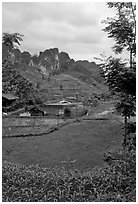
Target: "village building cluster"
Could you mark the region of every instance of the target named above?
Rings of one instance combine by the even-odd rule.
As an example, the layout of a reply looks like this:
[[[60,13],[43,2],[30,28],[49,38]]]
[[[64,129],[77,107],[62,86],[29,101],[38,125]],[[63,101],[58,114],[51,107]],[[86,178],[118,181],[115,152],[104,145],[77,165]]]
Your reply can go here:
[[[86,115],[88,112],[81,102],[77,102],[75,101],[75,97],[68,97],[68,101],[64,99],[58,102],[52,103],[46,103],[33,105],[24,107],[25,108],[18,109],[15,111],[9,111],[12,106],[16,104],[16,102],[18,99],[18,97],[17,97],[12,94],[2,94],[2,105],[3,117],[5,116],[9,116],[13,115],[23,117],[31,117],[31,116],[35,117],[39,116],[40,117],[51,117],[53,118],[58,116],[59,117],[64,117],[65,115],[65,110],[72,110],[70,116],[81,115]]]

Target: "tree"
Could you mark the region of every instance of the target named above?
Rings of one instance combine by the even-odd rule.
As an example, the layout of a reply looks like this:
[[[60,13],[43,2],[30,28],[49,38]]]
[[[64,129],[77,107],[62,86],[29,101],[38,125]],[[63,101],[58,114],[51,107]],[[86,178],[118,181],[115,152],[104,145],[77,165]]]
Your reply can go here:
[[[31,54],[29,52],[25,51],[21,53],[21,61],[24,65],[25,64],[29,65],[31,58]]]
[[[109,2],[107,4],[109,8],[115,8],[117,12],[116,16],[113,18],[108,18],[103,22],[109,25],[105,27],[104,31],[108,33],[108,37],[115,39],[115,44],[112,50],[117,54],[122,53],[125,49],[129,55],[129,61],[126,63],[124,59],[110,57],[103,60],[102,69],[103,67],[105,78],[111,92],[117,96],[119,101],[116,106],[118,111],[124,118],[125,129],[124,138],[124,145],[126,145],[127,129],[128,118],[135,115],[136,101],[136,20],[135,16],[136,6],[133,2],[128,3],[118,2],[113,3]]]
[[[107,4],[109,8],[115,8],[117,11],[116,17],[112,18],[107,18],[107,20],[103,21],[105,23],[109,25],[105,27],[104,31],[108,33],[108,37],[114,39],[116,43],[114,47],[113,48],[114,52],[118,54],[119,53],[126,49],[129,53],[129,60],[130,68],[134,68],[133,63],[135,64],[136,50],[136,13],[135,15],[136,9],[136,4],[131,2],[126,3],[122,2],[116,2],[114,3],[112,2],[107,3]]]
[[[64,85],[60,84],[60,90],[63,90],[63,86]]]
[[[10,33],[3,33],[2,39],[2,43],[8,47],[10,51],[11,50],[15,48],[17,48],[17,44],[20,45],[20,41],[23,41],[22,36],[23,38],[23,35],[19,33],[12,33],[14,34]]]
[[[37,81],[36,85],[36,89],[40,89],[41,83],[42,82]]]
[[[79,93],[77,91],[75,94],[76,101],[79,101]]]
[[[5,56],[3,60],[3,64],[11,63],[11,62],[13,59],[13,54],[12,52],[16,47],[17,49],[19,44],[20,46],[20,41],[23,41],[22,36],[23,38],[23,35],[19,33],[3,33],[2,40],[2,51],[3,49],[5,53],[8,53],[6,54],[5,55]]]
[[[36,68],[39,63],[39,58],[37,54],[34,54],[31,58],[33,62],[33,64]]]
[[[71,111],[70,107],[65,107],[64,110],[64,116],[67,117],[71,117]]]

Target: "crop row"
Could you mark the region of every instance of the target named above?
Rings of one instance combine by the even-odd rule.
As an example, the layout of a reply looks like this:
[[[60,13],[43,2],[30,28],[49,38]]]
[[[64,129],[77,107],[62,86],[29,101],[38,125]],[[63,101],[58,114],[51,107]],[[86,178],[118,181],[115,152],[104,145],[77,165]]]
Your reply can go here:
[[[88,171],[81,172],[77,169],[69,170],[54,168],[42,168],[38,166],[28,166],[11,163],[7,162],[3,162],[2,182],[2,197],[3,201],[12,202],[53,202],[57,201],[58,202],[136,202],[136,172],[135,167],[136,161],[135,150],[128,151],[126,150],[121,150],[114,154],[112,160],[111,165],[106,165],[103,167],[98,167]]]
[[[59,129],[61,127],[67,124],[72,121],[66,121],[63,123],[61,123],[57,125],[47,126],[42,126],[28,127],[20,128],[18,127],[14,128],[16,127],[3,128],[2,135],[3,138],[14,137],[24,137],[35,136],[39,136],[43,135],[48,134]]]

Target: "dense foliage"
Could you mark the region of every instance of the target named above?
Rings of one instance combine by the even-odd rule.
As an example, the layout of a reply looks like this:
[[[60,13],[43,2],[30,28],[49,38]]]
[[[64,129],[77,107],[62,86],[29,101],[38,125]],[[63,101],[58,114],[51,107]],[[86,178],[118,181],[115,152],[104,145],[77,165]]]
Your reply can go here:
[[[14,64],[15,60],[14,53],[13,55],[14,50],[18,50],[17,52],[20,50],[16,49],[16,47],[17,49],[19,44],[20,46],[20,42],[24,40],[22,39],[23,35],[19,33],[3,33],[2,36],[2,59],[3,67],[5,67],[5,66],[10,64]]]
[[[105,27],[104,31],[108,33],[108,37],[111,38],[113,38],[115,41],[116,42],[114,47],[113,48],[116,53],[120,53],[125,49],[129,52],[130,56],[130,63],[132,63],[134,59],[135,61],[136,49],[136,4],[132,2],[108,2],[107,4],[109,8],[115,8],[117,12],[115,17],[111,18],[107,18],[106,22],[105,20],[104,22],[107,24],[109,24]]]
[[[15,69],[14,65],[7,65],[2,71],[2,89],[3,93],[10,93],[14,94],[14,95],[19,97],[19,100],[15,102],[17,103],[13,105],[15,106],[11,108],[14,110],[20,107],[22,107],[26,104],[31,105],[40,102],[40,100],[38,96],[38,92],[36,88],[25,78]]]
[[[119,58],[110,57],[104,60],[102,67],[104,71],[104,75],[108,86],[111,92],[115,94],[118,98],[118,102],[116,106],[117,111],[124,117],[124,124],[125,128],[124,135],[124,140],[123,144],[126,145],[127,135],[127,126],[128,120],[131,116],[135,116],[136,108],[136,4],[131,2],[108,2],[107,4],[109,8],[113,8],[116,9],[116,16],[112,18],[108,18],[103,22],[107,24],[104,31],[108,33],[108,37],[115,39],[115,44],[113,50],[116,54],[121,53],[126,50],[129,57],[127,61],[123,59]]]
[[[23,41],[22,36],[23,38],[23,35],[19,33],[3,33],[2,39],[2,43],[5,45],[9,48],[9,50],[17,47],[17,45],[20,45],[20,41]]]
[[[118,102],[116,105],[117,109],[118,112],[123,116],[129,117],[135,115],[136,104],[136,73],[128,67],[127,67],[126,63],[122,62],[122,60],[117,58],[109,58],[105,64],[104,65],[105,78],[111,92],[113,94],[117,96],[119,101]]]
[[[2,195],[3,201],[11,202],[12,200],[17,202],[22,201],[44,201],[44,202],[48,201],[55,202],[53,201],[65,202],[70,201],[79,202],[90,202],[99,201],[105,202],[110,201],[119,202],[128,202],[135,201],[136,191],[136,173],[135,158],[136,160],[135,152],[135,148],[133,145],[132,148],[124,148],[109,153],[105,155],[106,159],[110,157],[110,163],[108,159],[108,164],[103,167],[81,172],[77,169],[69,170],[54,168],[56,169],[41,168],[38,166],[28,166],[11,163],[4,161],[3,164],[3,175],[2,179],[3,183],[3,188]]]
[[[35,99],[36,91],[33,86],[33,85],[17,72],[14,65],[18,62],[17,61],[15,58],[15,54],[18,55],[20,55],[20,50],[14,48],[17,48],[17,45],[20,45],[20,41],[23,41],[22,37],[24,36],[19,33],[3,33],[2,40],[2,48],[3,52],[2,61],[2,92],[5,93],[11,93],[19,97],[19,99],[15,106],[17,105],[17,109],[18,108],[25,104],[24,103],[28,100],[34,101]],[[13,109],[15,108],[16,110],[16,107],[12,107]]]

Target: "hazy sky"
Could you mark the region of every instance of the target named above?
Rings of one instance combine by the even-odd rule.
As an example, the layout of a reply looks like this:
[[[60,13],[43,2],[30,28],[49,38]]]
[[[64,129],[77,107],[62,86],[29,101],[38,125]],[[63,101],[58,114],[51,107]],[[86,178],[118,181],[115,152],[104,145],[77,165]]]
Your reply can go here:
[[[69,53],[70,57],[76,60],[81,59],[86,59],[93,62],[93,57],[97,57],[104,52],[108,55],[112,54],[111,47],[114,44],[112,40],[107,38],[107,33],[101,30],[106,26],[100,22],[108,17],[114,16],[114,11],[107,7],[106,3],[102,2],[85,2],[44,2],[40,3],[34,2],[6,2],[2,4],[2,32],[9,32],[11,33],[18,32],[24,35],[20,48],[23,52],[25,50],[30,52],[32,54],[37,54],[41,51],[51,48],[57,47],[61,51]]]

